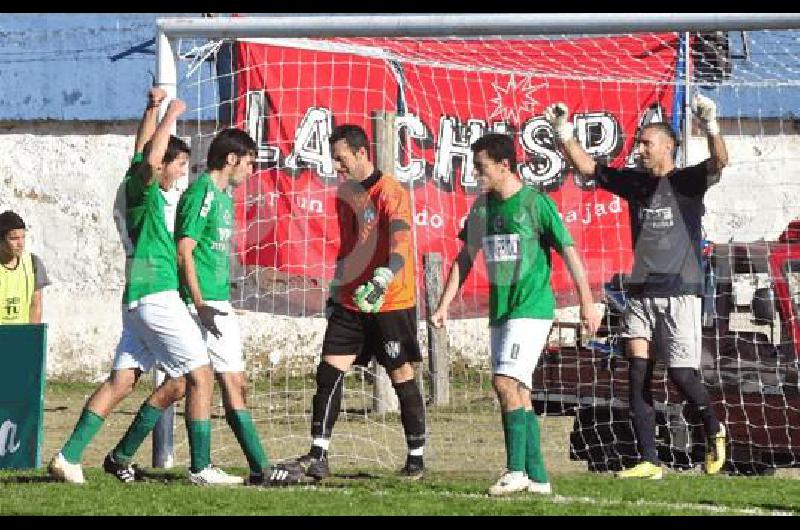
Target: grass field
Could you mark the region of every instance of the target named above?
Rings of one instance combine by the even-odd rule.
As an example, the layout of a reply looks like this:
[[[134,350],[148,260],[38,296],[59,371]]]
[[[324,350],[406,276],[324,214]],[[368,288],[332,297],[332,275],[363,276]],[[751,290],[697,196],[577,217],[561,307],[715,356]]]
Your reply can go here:
[[[615,480],[610,474],[588,473],[584,463],[568,460],[566,439],[573,418],[543,418],[544,453],[555,494],[546,498],[526,493],[499,499],[489,498],[485,492],[503,468],[502,437],[494,408],[484,397],[472,393],[468,424],[459,410],[428,411],[432,435],[428,461],[429,471],[424,481],[412,484],[394,476],[393,467],[399,467],[403,449],[396,418],[374,419],[354,413],[337,427],[334,442],[339,436],[355,445],[371,436],[378,441],[366,447],[373,455],[358,460],[345,456],[356,447],[341,447],[342,456],[332,458],[334,476],[318,485],[276,489],[272,488],[228,487],[200,488],[187,484],[184,465],[168,470],[148,470],[148,481],[129,485],[120,483],[99,469],[103,457],[123,432],[149,390],[146,383],[114,412],[84,455],[87,485],[71,485],[52,482],[43,470],[0,470],[0,515],[202,515],[569,515],[776,515],[800,513],[800,483],[793,472],[781,472],[772,477],[709,477],[696,472],[669,472],[662,481],[632,482]],[[66,439],[93,385],[51,382],[47,384],[43,459],[46,463]],[[302,415],[272,415],[276,418],[257,423],[271,457],[284,458],[304,451],[308,442],[307,423]],[[244,460],[223,421],[218,420],[214,432],[214,460],[231,471],[245,476]],[[176,431],[177,462],[182,465],[187,460],[181,423]],[[143,465],[150,462],[150,442],[146,442],[137,458]],[[255,403],[254,416],[269,416],[259,408],[268,405]],[[464,457],[471,450],[477,457]]]

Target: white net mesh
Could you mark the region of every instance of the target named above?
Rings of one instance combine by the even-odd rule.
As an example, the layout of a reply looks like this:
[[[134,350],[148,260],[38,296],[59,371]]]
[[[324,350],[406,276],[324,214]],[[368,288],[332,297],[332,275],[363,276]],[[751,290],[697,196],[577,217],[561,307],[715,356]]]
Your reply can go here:
[[[615,166],[632,165],[636,133],[644,123],[667,120],[679,131],[686,127],[685,98],[699,91],[714,99],[732,162],[705,198],[704,231],[714,245],[709,257],[709,290],[704,302],[702,374],[716,412],[730,430],[730,468],[745,472],[798,463],[798,396],[796,322],[798,295],[796,232],[781,234],[798,213],[797,123],[792,110],[800,103],[800,45],[795,31],[688,33],[690,58],[684,56],[687,33],[587,36],[408,39],[257,39],[233,42],[184,39],[180,43],[179,93],[190,105],[178,133],[192,138],[193,159],[201,172],[208,144],[216,131],[232,125],[248,130],[260,145],[258,172],[234,194],[238,229],[234,265],[234,305],[240,310],[252,390],[250,405],[271,457],[281,458],[305,452],[309,439],[311,397],[325,322],[322,313],[338,244],[333,205],[336,185],[327,139],[334,124],[357,123],[370,132],[378,165],[389,169],[413,192],[420,323],[424,322],[423,254],[441,253],[447,271],[460,246],[455,239],[476,192],[469,145],[487,130],[512,134],[518,147],[519,172],[526,184],[545,190],[554,199],[586,265],[597,299],[606,303],[606,329],[593,339],[576,334],[576,296],[560,258],[554,258],[553,285],[558,301],[558,322],[533,378],[537,411],[546,412],[544,437],[548,443],[589,462],[590,469],[616,469],[639,458],[627,411],[627,364],[617,340],[620,308],[613,277],[630,271],[632,256],[627,204],[575,173],[554,148],[552,131],[541,116],[545,105],[562,100],[569,105],[580,142],[595,158]],[[454,304],[449,333],[449,404],[428,404],[429,466],[458,470],[467,457],[473,467],[502,468],[504,453],[498,406],[492,392],[488,353],[486,269],[480,259]],[[331,443],[332,457],[376,467],[397,466],[405,453],[402,429],[391,404],[374,399],[374,369],[348,375],[342,412]],[[704,443],[700,421],[667,380],[664,366],[658,363],[653,380],[660,457],[683,468],[703,461]],[[214,452],[217,462],[244,462],[223,419],[215,428]],[[708,156],[704,136],[690,129],[680,155],[691,165]],[[430,392],[426,327],[421,324],[423,395]],[[376,145],[381,130],[387,130],[392,145]]]

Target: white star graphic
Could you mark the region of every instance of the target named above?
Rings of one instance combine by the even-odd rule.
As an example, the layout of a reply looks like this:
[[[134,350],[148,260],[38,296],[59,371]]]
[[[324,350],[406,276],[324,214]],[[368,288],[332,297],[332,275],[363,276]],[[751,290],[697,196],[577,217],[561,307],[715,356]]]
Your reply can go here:
[[[532,113],[538,101],[533,97],[532,92],[544,87],[546,84],[532,85],[530,77],[523,77],[518,85],[513,74],[509,77],[508,85],[504,88],[495,83],[491,83],[496,95],[490,100],[497,106],[490,116],[490,118],[498,116],[504,121],[516,124],[519,123],[522,112]]]

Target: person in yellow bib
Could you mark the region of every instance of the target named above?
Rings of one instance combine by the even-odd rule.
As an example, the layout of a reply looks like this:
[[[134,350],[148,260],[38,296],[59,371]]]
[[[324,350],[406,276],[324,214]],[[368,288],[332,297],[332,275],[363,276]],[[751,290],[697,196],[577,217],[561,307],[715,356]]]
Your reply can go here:
[[[36,255],[25,251],[26,226],[22,218],[15,212],[9,210],[0,214],[0,285],[0,324],[42,323],[43,287],[50,284],[43,262]]]

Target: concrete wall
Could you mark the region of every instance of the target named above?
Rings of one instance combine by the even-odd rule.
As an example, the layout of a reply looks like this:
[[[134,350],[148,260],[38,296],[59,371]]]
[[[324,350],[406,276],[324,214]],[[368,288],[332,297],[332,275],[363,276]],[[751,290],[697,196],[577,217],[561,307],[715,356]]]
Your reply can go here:
[[[45,292],[45,319],[49,324],[48,375],[102,378],[109,368],[120,329],[120,299],[124,281],[123,273],[124,255],[112,213],[116,191],[131,154],[136,122],[117,122],[0,124],[0,151],[5,155],[0,162],[0,210],[11,208],[19,212],[29,225],[29,248],[43,258],[53,283]],[[800,136],[763,136],[747,135],[727,138],[732,164],[724,173],[722,182],[708,192],[705,224],[709,238],[719,241],[775,238],[789,221],[800,214]],[[288,318],[261,313],[247,313],[242,316],[245,346],[250,364],[262,367],[289,357],[309,360],[318,355],[325,320]],[[486,320],[454,322],[449,334],[454,353],[476,363],[483,363],[487,349]],[[691,139],[692,162],[705,157],[705,139]]]

